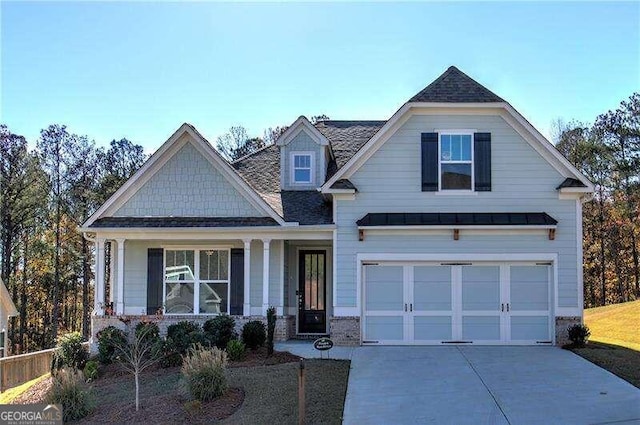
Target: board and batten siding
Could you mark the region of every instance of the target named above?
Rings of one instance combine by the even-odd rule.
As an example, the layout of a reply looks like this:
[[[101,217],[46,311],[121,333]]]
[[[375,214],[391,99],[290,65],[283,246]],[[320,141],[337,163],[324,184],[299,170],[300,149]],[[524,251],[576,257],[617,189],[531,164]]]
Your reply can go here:
[[[215,216],[220,217],[264,217],[265,213],[257,210],[189,141],[178,152],[129,199],[115,212],[113,216],[134,216],[138,217],[149,216],[159,216],[166,217],[170,216],[185,217]]]
[[[155,241],[138,241],[132,240],[125,242],[124,309],[125,314],[132,315],[146,314],[147,296],[147,249],[152,248],[159,248],[166,244],[172,247],[185,246],[185,249],[192,249],[196,246],[206,249],[210,247],[221,246],[233,248],[243,248],[243,243],[239,241],[213,241],[209,244],[198,241],[198,245],[191,241],[172,241],[167,243]],[[262,267],[263,245],[261,240],[253,240],[251,246],[251,277],[250,281],[251,291],[250,296],[253,314],[261,314],[262,302]],[[271,305],[278,306],[280,301],[279,294],[281,289],[280,266],[281,251],[279,246],[283,241],[271,241],[270,248],[270,296],[269,300]]]
[[[282,171],[281,180],[281,187],[285,190],[312,190],[324,183],[325,171],[322,167],[325,163],[324,158],[325,147],[318,144],[311,138],[305,130],[301,130],[289,143],[281,147],[281,167]],[[293,165],[291,162],[291,152],[314,152],[313,177],[313,184],[292,184],[291,170]]]
[[[337,282],[336,307],[355,307],[360,305],[357,299],[356,254],[361,253],[488,254],[495,253],[498,260],[503,253],[558,253],[558,307],[579,308],[577,273],[576,200],[558,200],[557,185],[565,178],[544,159],[507,123],[500,116],[413,115],[398,130],[350,179],[358,189],[355,200],[337,200]],[[461,195],[450,195],[421,191],[421,133],[446,129],[472,129],[478,132],[490,132],[492,137],[492,191]],[[534,234],[512,234],[470,235],[462,230],[458,241],[453,240],[452,234],[419,233],[409,236],[394,236],[366,232],[364,241],[359,241],[356,221],[368,213],[377,212],[546,212],[558,221],[555,240],[549,240],[546,232],[540,231]]]

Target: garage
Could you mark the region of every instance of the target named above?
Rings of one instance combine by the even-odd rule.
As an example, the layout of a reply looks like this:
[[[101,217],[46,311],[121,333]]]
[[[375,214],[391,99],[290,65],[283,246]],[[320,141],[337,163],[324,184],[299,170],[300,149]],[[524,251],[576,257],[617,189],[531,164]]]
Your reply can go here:
[[[363,310],[362,323],[362,344],[412,345],[470,344],[479,345],[509,344],[514,345],[534,345],[549,344],[553,343],[552,297],[553,263],[548,261],[504,262],[497,261],[465,262],[412,262],[391,261],[387,262],[363,262],[361,271]]]

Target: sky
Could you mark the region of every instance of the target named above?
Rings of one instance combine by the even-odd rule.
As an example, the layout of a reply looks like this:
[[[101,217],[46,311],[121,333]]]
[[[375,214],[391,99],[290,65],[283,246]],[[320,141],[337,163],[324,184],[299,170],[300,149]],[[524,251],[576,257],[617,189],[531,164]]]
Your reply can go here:
[[[261,136],[265,128],[291,124],[298,116],[326,114],[332,119],[387,119],[405,102],[453,64],[509,102],[549,138],[554,120],[592,122],[598,114],[614,108],[640,88],[640,2],[614,2],[362,3],[265,3],[67,2],[0,2],[0,7],[0,121],[34,145],[42,128],[54,123],[67,125],[72,132],[89,136],[99,145],[124,137],[144,146],[147,153],[156,150],[184,121],[193,124],[211,142],[233,125],[243,125],[251,136]]]

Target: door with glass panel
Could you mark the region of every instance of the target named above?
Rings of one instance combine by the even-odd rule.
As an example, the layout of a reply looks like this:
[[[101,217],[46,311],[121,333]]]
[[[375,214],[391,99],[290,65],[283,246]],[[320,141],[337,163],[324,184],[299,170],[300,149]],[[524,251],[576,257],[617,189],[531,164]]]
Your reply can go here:
[[[405,342],[405,322],[408,311],[408,304],[405,297],[405,291],[404,267],[400,265],[365,265],[362,269],[364,283],[363,288],[364,311],[363,318],[363,343],[400,344]]]
[[[298,333],[326,333],[326,251],[322,250],[306,250],[299,253],[299,275],[298,302]]]

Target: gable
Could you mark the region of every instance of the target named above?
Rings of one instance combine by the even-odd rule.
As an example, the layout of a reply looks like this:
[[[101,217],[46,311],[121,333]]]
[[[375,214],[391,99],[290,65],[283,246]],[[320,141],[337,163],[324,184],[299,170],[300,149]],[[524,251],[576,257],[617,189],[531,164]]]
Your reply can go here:
[[[405,193],[408,202],[416,195],[424,203],[421,187],[421,133],[451,129],[471,129],[480,133],[491,133],[492,155],[492,191],[481,194],[483,198],[503,199],[508,203],[523,196],[541,198],[557,199],[557,186],[565,177],[557,170],[499,115],[435,115],[413,115],[349,177],[350,181],[358,188],[361,197],[368,193],[384,192],[398,196]],[[428,201],[430,207],[438,206],[442,208],[460,201],[451,197],[434,197]],[[477,197],[463,197],[469,202],[478,202]]]
[[[150,179],[112,215],[119,217],[140,217],[145,216],[158,217],[179,216],[186,217],[259,217],[267,215],[255,207],[227,179],[194,145],[191,141],[187,141]]]

